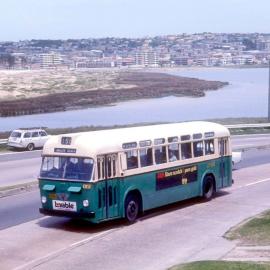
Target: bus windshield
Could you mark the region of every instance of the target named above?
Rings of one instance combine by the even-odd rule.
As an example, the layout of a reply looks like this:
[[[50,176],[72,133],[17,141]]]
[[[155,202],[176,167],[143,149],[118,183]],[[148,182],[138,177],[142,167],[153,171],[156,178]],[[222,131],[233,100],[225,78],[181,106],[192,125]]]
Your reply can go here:
[[[89,181],[92,175],[94,161],[90,158],[72,157],[45,156],[43,157],[41,169],[40,173],[40,177],[45,177],[57,179],[80,180],[85,181]]]

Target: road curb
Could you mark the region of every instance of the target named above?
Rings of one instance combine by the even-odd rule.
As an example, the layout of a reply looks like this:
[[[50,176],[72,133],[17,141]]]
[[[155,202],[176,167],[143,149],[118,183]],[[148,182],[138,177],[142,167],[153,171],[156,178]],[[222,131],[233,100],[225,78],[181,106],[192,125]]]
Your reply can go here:
[[[33,181],[31,182],[23,183],[15,185],[10,186],[6,186],[0,187],[0,198],[9,196],[16,195],[21,193],[30,191],[34,190],[38,188],[38,181]]]

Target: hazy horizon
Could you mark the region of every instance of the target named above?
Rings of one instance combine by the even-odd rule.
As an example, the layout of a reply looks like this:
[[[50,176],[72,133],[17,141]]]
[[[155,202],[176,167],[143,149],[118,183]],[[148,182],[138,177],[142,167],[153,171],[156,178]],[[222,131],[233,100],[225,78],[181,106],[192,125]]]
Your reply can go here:
[[[96,37],[92,37],[64,38],[32,38],[16,40],[0,40],[0,42],[17,42],[21,41],[40,40],[70,40],[77,39],[75,40],[86,39],[99,39],[108,38],[125,39],[123,38],[138,39],[150,38],[161,37],[170,36],[186,34],[188,35],[208,33],[213,34],[255,34],[270,35],[270,32],[242,32],[244,33],[238,32],[200,32],[195,33],[176,33],[170,34],[172,33],[162,35],[150,36],[151,35],[137,37],[117,36],[106,36]]]
[[[216,33],[269,33],[270,18],[268,10],[270,10],[270,2],[265,0],[252,1],[238,0],[217,1],[213,0],[205,0],[201,2],[193,0],[188,2],[179,0],[169,0],[165,1],[157,0],[150,0],[146,1],[138,0],[61,0],[26,0],[22,1],[16,0],[10,0],[2,3],[1,6],[2,13],[0,17],[0,41],[13,41],[37,39],[80,39],[113,37],[118,38],[138,38],[171,35],[186,33],[190,34],[207,32]]]

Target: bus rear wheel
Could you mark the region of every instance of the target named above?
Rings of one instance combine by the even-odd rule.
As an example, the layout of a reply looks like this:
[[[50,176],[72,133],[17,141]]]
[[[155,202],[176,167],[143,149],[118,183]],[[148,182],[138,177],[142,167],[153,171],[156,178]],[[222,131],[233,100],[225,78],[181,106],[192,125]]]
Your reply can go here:
[[[215,192],[215,189],[214,180],[212,176],[209,175],[205,177],[203,183],[203,198],[206,200],[211,200]]]
[[[138,216],[139,212],[139,201],[137,197],[137,196],[130,194],[132,195],[128,195],[125,202],[125,218],[126,218],[128,222],[132,223],[135,222]]]

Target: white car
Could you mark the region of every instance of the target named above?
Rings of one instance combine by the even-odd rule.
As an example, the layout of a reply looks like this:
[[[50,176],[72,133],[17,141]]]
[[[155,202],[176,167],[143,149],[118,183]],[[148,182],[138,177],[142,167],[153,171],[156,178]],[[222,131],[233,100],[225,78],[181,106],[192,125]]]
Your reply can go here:
[[[232,165],[234,166],[242,160],[242,152],[232,152]]]
[[[19,129],[13,131],[8,139],[8,141],[7,145],[10,147],[17,148],[26,149],[30,151],[34,150],[36,148],[42,148],[50,136],[47,134],[45,130],[41,129]]]

